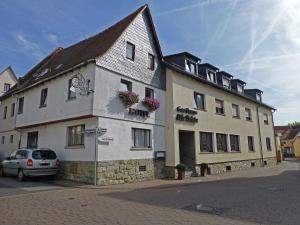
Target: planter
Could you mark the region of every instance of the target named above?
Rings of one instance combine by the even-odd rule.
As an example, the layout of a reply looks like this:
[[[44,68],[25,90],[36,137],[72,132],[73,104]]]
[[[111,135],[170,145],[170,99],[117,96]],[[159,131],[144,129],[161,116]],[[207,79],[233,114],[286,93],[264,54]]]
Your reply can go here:
[[[185,174],[186,166],[183,164],[178,164],[176,167],[178,174],[178,180],[182,180],[185,179]]]
[[[178,174],[178,180],[184,180],[185,178],[185,170],[177,170]]]
[[[125,107],[128,107],[133,105],[134,104],[139,102],[139,95],[134,92],[130,91],[119,91],[118,94],[119,97],[123,103]]]
[[[153,111],[157,110],[160,106],[160,103],[158,99],[154,98],[147,98],[147,97],[143,99],[142,104],[147,107],[149,111]]]
[[[208,168],[208,164],[206,163],[201,163],[200,166],[200,174],[201,176],[205,176],[207,174]]]

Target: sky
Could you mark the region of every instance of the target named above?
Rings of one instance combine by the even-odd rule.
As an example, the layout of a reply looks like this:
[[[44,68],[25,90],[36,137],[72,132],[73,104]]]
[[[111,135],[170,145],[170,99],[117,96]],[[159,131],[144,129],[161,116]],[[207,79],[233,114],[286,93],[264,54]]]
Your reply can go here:
[[[203,62],[208,62],[232,74],[237,78],[244,80],[247,84],[246,88],[257,88],[263,91],[263,101],[277,109],[274,115],[274,121],[276,125],[282,125],[294,121],[300,121],[300,0],[166,0],[162,1],[156,0],[143,1],[139,0],[111,0],[107,1],[101,0],[63,0],[0,0],[0,71],[11,65],[17,76],[22,76],[44,57],[57,47],[66,47],[101,31],[124,17],[146,3],[149,5],[164,55],[187,51],[201,58]]]

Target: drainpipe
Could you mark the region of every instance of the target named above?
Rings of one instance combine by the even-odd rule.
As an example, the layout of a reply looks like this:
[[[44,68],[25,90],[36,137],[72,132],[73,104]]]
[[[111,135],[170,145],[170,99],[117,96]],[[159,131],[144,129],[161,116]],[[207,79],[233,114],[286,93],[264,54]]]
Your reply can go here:
[[[260,106],[257,106],[256,109],[257,118],[258,132],[260,145],[261,161],[261,165],[263,168],[264,164],[263,160],[264,158],[263,154],[262,141],[261,130],[260,125],[259,110]]]
[[[16,128],[16,124],[18,112],[18,105],[19,99],[17,94],[12,94],[12,97],[15,97],[17,101],[15,102],[14,115],[14,128],[15,126],[14,131],[15,129],[18,133],[19,131],[18,149],[22,148],[21,147],[21,146],[22,131],[21,130]]]

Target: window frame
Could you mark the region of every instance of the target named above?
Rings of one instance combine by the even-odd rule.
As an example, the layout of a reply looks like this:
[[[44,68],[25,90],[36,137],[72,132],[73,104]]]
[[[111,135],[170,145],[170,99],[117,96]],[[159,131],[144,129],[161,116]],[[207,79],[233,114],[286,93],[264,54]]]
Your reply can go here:
[[[84,146],[85,144],[85,124],[78,124],[80,125],[75,125],[69,126],[67,127],[67,131],[66,146],[69,147]],[[80,126],[80,133],[77,133],[78,130],[77,130]],[[72,135],[72,130],[73,128],[75,132]],[[77,136],[80,135],[80,137],[77,141]],[[72,136],[73,135],[75,136]]]
[[[131,128],[132,148],[143,148],[152,149],[152,144],[151,133],[151,129],[137,128],[133,127]],[[144,140],[144,145],[140,146],[136,145],[136,134],[137,136],[136,132],[138,131],[142,131],[143,132]],[[149,143],[145,143],[147,142],[147,139]]]
[[[199,133],[200,145],[200,152],[203,153],[213,153],[214,151],[214,140],[213,133],[211,132],[200,131]],[[205,136],[206,140],[205,142],[202,138],[203,136],[201,135],[207,135]],[[212,145],[210,147],[209,143],[210,144]],[[208,140],[210,140],[210,143],[209,142]],[[203,143],[204,142],[206,143]]]
[[[2,136],[1,139],[1,144],[5,144],[5,136]]]
[[[40,104],[39,108],[47,107],[47,103],[46,105],[48,93],[48,88],[45,88],[41,90],[40,100]]]
[[[66,99],[71,100],[73,100],[77,98],[77,93],[75,91],[71,91],[72,83],[72,78],[68,80],[68,98]]]
[[[14,139],[14,135],[10,135],[10,143],[13,143]]]
[[[222,76],[222,81],[223,87],[227,89],[231,89],[231,83],[229,78],[224,76]],[[224,84],[224,81],[228,82],[228,86]]]
[[[272,151],[271,138],[270,137],[266,137],[266,143],[267,151]]]
[[[23,114],[24,110],[24,104],[25,100],[24,97],[20,97],[18,100],[18,114]]]
[[[149,70],[154,71],[155,67],[155,55],[150,53],[148,53],[148,65],[147,66]]]
[[[209,82],[216,83],[217,82],[216,73],[215,71],[207,69],[207,79]],[[213,75],[213,80],[209,79],[211,78],[210,75]]]
[[[237,91],[239,94],[243,94],[244,92],[244,86],[241,84],[237,83]],[[241,90],[242,91],[239,91],[239,87]]]
[[[11,89],[11,84],[8,83],[4,83],[3,90],[4,94],[5,93]],[[8,86],[8,90],[7,88]]]
[[[230,134],[229,136],[230,144],[230,148],[231,152],[241,152],[240,139],[240,135]],[[232,138],[234,137],[237,137],[237,143],[238,145],[237,144],[238,149],[234,149]]]
[[[255,152],[255,151],[254,136],[247,136],[248,148],[249,152]]]
[[[252,110],[249,108],[245,108],[245,112],[246,116],[245,117],[246,121],[252,121]],[[247,112],[249,112],[250,117],[247,117]],[[248,120],[248,118],[249,118],[249,119]]]
[[[15,103],[12,103],[11,106],[10,116],[13,117],[14,117],[15,113]]]
[[[236,104],[232,104],[232,117],[235,118],[240,119],[240,109],[239,105]],[[238,115],[234,115],[234,109],[236,109],[236,114]]]
[[[38,131],[31,131],[33,132],[28,132],[27,135],[27,148],[36,148],[38,147],[38,143],[39,137],[38,139],[39,133]],[[32,135],[31,139],[35,134],[36,136],[36,143],[35,145],[31,145],[30,141],[29,143],[30,135]]]
[[[145,87],[145,98],[154,98],[154,89],[148,88],[150,87]],[[150,94],[150,97],[147,96],[147,92],[151,93]]]
[[[7,117],[7,106],[4,106],[3,111],[3,119],[6,119]]]
[[[196,74],[197,72],[197,63],[192,61],[193,60],[186,59],[186,69],[189,69],[187,70],[189,73]],[[191,66],[192,64],[194,69],[192,72],[192,68]]]
[[[121,79],[120,84],[120,91],[124,91],[126,90],[122,90],[121,85],[121,84],[126,85],[127,89],[126,91],[128,91],[132,92],[132,82],[124,79]]]
[[[135,60],[135,45],[132,43],[128,41],[126,42],[125,55],[126,59],[133,61]],[[131,56],[132,57],[128,56],[127,51],[128,53],[128,46],[131,46],[131,51],[132,49]]]
[[[206,109],[206,100],[205,102],[206,99],[204,94],[194,91],[194,101],[195,107],[196,109],[205,111]],[[196,99],[197,94],[198,95],[202,96],[203,102],[203,107],[204,108],[198,107]]]
[[[215,101],[215,113],[218,115],[225,115],[225,105],[223,100],[219,99],[216,98]],[[222,107],[222,108],[218,108],[217,105],[217,101],[219,101],[221,103]],[[218,112],[218,109],[220,109],[221,112]]]
[[[267,113],[265,113],[263,114],[264,118],[264,124],[267,125],[269,124],[269,117]]]
[[[217,152],[228,152],[227,134],[221,133],[216,133],[216,146]],[[220,146],[219,140],[221,140],[217,137],[221,137],[224,138],[225,136],[225,139],[221,141],[225,141],[225,143],[221,143],[221,147],[222,147],[221,149],[219,148]],[[222,149],[224,147],[226,148]]]

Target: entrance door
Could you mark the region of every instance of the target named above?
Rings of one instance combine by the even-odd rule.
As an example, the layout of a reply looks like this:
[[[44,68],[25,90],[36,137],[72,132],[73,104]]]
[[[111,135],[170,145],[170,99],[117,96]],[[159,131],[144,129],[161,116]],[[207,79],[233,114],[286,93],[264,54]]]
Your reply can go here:
[[[27,148],[37,148],[38,146],[38,132],[29,132],[27,138]]]
[[[179,145],[180,159],[180,163],[186,164],[187,170],[194,171],[195,167],[195,137],[194,132],[190,131],[179,131]]]

